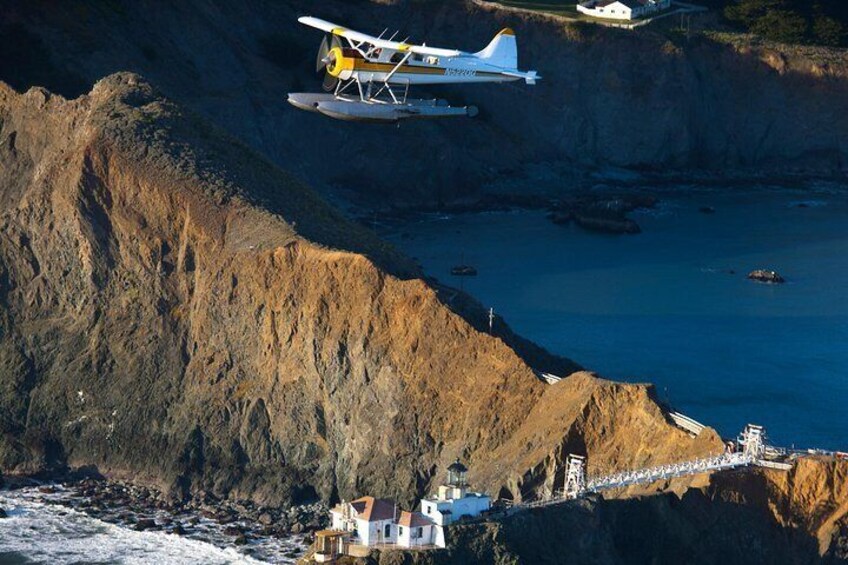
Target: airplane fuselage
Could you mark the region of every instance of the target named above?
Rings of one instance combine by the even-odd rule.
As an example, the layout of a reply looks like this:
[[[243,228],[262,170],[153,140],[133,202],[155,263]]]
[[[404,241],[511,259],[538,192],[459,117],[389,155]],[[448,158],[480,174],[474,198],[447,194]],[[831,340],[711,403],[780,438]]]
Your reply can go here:
[[[504,74],[504,69],[488,64],[471,54],[462,53],[440,56],[430,55],[426,56],[398,51],[383,50],[366,57],[356,50],[336,48],[333,54],[333,62],[327,69],[329,73],[342,80],[354,79],[363,83],[374,82],[387,82],[394,85],[417,85],[469,83],[508,82],[521,78]]]

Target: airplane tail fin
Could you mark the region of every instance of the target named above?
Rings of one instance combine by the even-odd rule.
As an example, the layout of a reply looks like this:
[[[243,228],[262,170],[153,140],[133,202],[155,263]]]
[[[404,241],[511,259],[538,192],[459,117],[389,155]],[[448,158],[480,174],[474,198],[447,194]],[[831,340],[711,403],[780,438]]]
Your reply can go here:
[[[510,28],[503,28],[484,49],[476,54],[477,57],[484,59],[489,63],[496,66],[512,69],[517,69],[518,62],[517,51],[517,45],[514,31]]]

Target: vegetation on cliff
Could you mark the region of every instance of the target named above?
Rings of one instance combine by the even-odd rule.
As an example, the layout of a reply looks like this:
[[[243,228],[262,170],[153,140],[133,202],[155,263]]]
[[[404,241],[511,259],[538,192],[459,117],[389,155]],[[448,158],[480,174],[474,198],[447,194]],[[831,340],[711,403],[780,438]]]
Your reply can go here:
[[[723,9],[723,13],[727,20],[767,39],[788,43],[808,43],[829,46],[844,46],[848,40],[848,5],[842,0],[712,0],[710,4]]]

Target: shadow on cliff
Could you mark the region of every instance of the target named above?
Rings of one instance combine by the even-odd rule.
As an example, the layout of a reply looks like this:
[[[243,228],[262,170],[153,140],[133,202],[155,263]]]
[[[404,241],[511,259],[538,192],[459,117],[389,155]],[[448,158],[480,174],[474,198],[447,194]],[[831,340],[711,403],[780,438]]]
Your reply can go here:
[[[572,163],[577,170],[614,167],[664,172],[697,168],[722,176],[722,171],[744,169],[837,171],[845,166],[845,147],[840,134],[848,128],[848,64],[838,52],[830,52],[830,61],[812,63],[795,48],[736,47],[697,36],[688,41],[677,34],[651,29],[629,31],[570,25],[538,15],[509,12],[458,0],[441,0],[421,10],[416,3],[324,2],[319,9],[309,2],[258,4],[187,3],[181,10],[167,4],[144,6],[122,1],[103,3],[66,2],[46,8],[48,2],[28,2],[0,15],[9,33],[1,34],[0,76],[20,90],[40,84],[71,97],[87,90],[83,85],[115,72],[132,71],[148,77],[170,97],[200,113],[320,191],[348,201],[384,205],[434,204],[478,198],[490,183],[533,164]],[[521,65],[536,68],[545,79],[533,88],[518,84],[439,88],[419,93],[475,103],[482,111],[477,120],[409,124],[400,128],[344,124],[293,109],[284,102],[285,92],[317,89],[312,61],[320,34],[296,23],[296,17],[308,12],[370,32],[375,24],[402,29],[416,41],[473,50],[486,44],[500,27],[511,26],[517,30]],[[568,191],[571,183],[553,180],[549,190]],[[519,190],[540,190],[536,179]]]
[[[547,564],[583,563],[616,564],[699,563],[780,564],[821,563],[817,542],[809,533],[797,529],[781,527],[765,507],[713,498],[698,490],[690,490],[681,498],[671,495],[659,495],[636,499],[583,501],[516,514],[495,523],[462,525],[453,529],[450,550],[443,556],[434,556],[433,563],[466,563],[471,562],[512,563],[512,557],[520,563]],[[844,562],[826,556],[824,562]]]

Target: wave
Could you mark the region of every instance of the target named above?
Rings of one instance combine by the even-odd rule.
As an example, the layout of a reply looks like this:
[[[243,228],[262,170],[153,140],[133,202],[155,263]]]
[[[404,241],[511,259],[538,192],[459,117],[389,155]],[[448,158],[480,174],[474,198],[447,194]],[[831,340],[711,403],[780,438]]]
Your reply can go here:
[[[0,492],[0,506],[6,510],[8,518],[0,519],[0,555],[6,554],[8,558],[18,555],[26,559],[23,563],[34,562],[68,565],[73,563],[122,564],[130,565],[203,563],[212,565],[268,563],[242,553],[233,547],[221,548],[209,543],[163,532],[137,531],[102,521],[67,507],[39,502],[35,493],[23,491]],[[274,559],[273,562],[293,563],[294,559]]]

